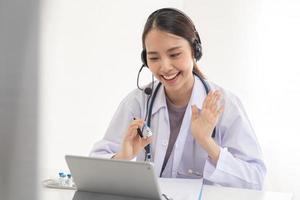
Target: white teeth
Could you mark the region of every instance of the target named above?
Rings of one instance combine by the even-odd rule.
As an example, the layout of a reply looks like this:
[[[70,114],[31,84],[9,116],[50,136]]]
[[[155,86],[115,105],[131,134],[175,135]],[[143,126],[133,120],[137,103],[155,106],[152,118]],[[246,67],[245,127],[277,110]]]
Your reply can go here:
[[[164,76],[163,74],[163,78],[167,80],[170,80],[176,77],[178,73],[168,76]]]

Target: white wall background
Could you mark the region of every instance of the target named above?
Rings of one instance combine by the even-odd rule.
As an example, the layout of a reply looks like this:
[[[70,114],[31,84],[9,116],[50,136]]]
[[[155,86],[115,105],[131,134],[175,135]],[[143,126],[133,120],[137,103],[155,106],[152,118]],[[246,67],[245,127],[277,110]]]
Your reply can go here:
[[[300,79],[298,78],[300,62],[297,58],[300,30],[300,2],[295,0],[260,0],[244,1],[232,0],[222,1],[218,0],[144,1],[98,1],[44,0],[42,5],[41,32],[41,61],[40,114],[41,118],[40,135],[40,167],[58,170],[65,169],[64,154],[87,155],[93,143],[102,137],[113,113],[121,100],[128,92],[135,88],[137,71],[140,66],[141,37],[142,29],[148,15],[159,7],[176,7],[184,10],[195,22],[203,43],[204,55],[199,64],[210,79],[237,94],[243,101],[261,144],[268,169],[268,175],[265,189],[275,191],[294,192],[300,200],[300,156],[298,121],[300,93]]]
[[[295,192],[296,197],[300,199],[300,172],[299,168],[300,162],[300,148],[298,144],[299,139],[298,116],[300,108],[298,103],[300,99],[300,79],[298,79],[300,62],[297,57],[300,31],[300,5],[300,1],[267,0],[261,1],[257,0],[247,1],[230,0],[226,1],[208,0],[194,1],[185,1],[184,7],[196,21],[203,39],[205,54],[202,67],[210,78],[239,95],[245,105],[262,147],[268,170],[265,189],[286,192],[291,191]]]
[[[101,139],[113,114],[121,100],[128,92],[136,87],[136,75],[141,65],[140,54],[142,49],[141,36],[144,24],[149,14],[158,8],[169,6],[181,8],[183,4],[182,0],[162,2],[158,0],[150,1],[145,0],[125,1],[118,1],[80,0],[76,1],[68,0],[43,0],[42,4],[40,28],[41,36],[40,46],[41,51],[40,76],[41,83],[40,90],[40,115],[41,119],[40,130],[40,167],[59,170],[67,168],[64,159],[65,154],[88,155],[93,143]]]

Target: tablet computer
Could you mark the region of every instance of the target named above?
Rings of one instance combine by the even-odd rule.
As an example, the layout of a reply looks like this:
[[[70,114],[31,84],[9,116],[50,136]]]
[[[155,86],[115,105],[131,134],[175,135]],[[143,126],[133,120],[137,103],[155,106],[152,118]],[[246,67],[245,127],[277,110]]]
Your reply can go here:
[[[66,155],[65,158],[78,191],[96,192],[99,193],[139,198],[154,199],[162,199],[162,194],[159,187],[158,180],[155,174],[153,166],[151,163],[147,162],[130,161],[109,159],[88,157],[70,155]]]

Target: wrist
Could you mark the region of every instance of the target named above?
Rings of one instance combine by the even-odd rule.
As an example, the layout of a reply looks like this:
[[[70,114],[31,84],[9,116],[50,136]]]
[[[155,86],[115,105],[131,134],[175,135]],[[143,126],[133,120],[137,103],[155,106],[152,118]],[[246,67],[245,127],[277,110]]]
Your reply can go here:
[[[213,141],[213,143],[210,147],[208,154],[211,161],[216,165],[217,165],[219,159],[220,153],[221,151],[219,146]]]
[[[204,137],[200,139],[199,138],[198,142],[208,154],[209,157],[212,162],[216,165],[218,161],[221,149],[220,151],[220,149],[219,145],[214,141],[212,137]]]
[[[206,145],[210,145],[208,144],[212,142],[209,140],[213,139],[209,136],[204,135],[206,136],[200,136],[199,138],[199,135],[196,139],[196,140],[198,143],[199,144],[203,147],[208,146]]]
[[[123,152],[120,152],[116,153],[113,157],[112,155],[112,159],[123,160],[131,160],[132,158],[131,159],[128,155],[127,157]]]

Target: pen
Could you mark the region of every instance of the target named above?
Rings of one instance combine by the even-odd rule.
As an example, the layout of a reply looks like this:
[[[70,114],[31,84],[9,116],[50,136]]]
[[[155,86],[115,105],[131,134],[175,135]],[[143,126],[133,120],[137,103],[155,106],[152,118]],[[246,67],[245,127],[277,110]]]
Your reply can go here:
[[[142,132],[140,128],[138,128],[137,131],[140,137],[143,138],[143,136]],[[136,120],[135,116],[133,119],[134,120]]]

